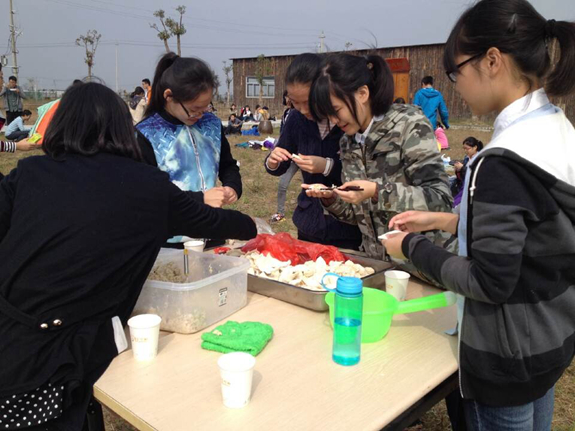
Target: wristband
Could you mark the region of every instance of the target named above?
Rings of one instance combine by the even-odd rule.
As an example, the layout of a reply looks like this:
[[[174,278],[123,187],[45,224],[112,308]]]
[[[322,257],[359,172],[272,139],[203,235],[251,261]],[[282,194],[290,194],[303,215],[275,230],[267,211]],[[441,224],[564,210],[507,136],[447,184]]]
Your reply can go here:
[[[326,158],[326,166],[323,173],[323,176],[328,176],[330,173],[332,169],[334,162],[333,164],[333,159],[329,158]]]

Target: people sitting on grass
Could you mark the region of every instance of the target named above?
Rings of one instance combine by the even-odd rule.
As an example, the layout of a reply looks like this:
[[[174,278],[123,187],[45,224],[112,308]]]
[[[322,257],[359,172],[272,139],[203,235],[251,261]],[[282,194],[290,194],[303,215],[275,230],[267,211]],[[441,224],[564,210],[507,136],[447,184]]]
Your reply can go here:
[[[20,116],[19,116],[6,127],[5,133],[6,139],[10,141],[19,141],[28,137],[29,133],[29,130],[25,128],[25,123],[29,121],[32,114],[30,110],[25,109]]]
[[[245,122],[248,121],[254,121],[254,118],[249,106],[250,105],[245,105],[240,114],[240,119]]]
[[[239,119],[237,117],[235,113],[232,113],[229,118],[227,127],[226,127],[224,131],[225,135],[240,134],[241,136],[241,131],[243,122]]]
[[[237,108],[235,103],[232,103],[230,107],[230,116],[232,113],[236,115],[237,118],[238,114]]]

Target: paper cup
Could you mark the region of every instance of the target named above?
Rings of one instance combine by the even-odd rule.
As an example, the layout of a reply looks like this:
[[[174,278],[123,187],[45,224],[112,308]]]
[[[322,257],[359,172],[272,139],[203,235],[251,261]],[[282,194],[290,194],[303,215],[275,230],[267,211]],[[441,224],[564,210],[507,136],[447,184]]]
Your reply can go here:
[[[185,249],[198,252],[203,252],[205,246],[205,242],[203,240],[195,239],[197,240],[193,240],[185,242],[184,245]]]
[[[130,329],[130,334],[134,358],[139,361],[148,361],[154,359],[157,354],[159,333],[161,320],[162,320],[160,316],[153,314],[143,314],[132,317],[128,321],[128,325]]]
[[[222,382],[221,386],[224,405],[229,408],[241,408],[248,404],[251,396],[251,391],[253,376],[253,371],[256,361],[255,357],[250,354],[242,352],[233,352],[221,356],[218,360]]]
[[[395,270],[385,271],[385,276],[386,292],[390,294],[395,297],[399,301],[404,301],[406,297],[407,289],[408,281],[409,283],[410,274],[406,272],[402,271]]]

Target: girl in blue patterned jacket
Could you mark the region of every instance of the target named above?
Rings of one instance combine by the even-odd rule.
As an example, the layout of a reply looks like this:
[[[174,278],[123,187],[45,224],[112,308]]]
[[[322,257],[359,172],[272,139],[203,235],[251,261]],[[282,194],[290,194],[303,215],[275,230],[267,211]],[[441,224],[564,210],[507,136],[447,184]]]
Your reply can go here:
[[[234,203],[242,195],[242,185],[239,168],[231,153],[230,145],[225,136],[221,122],[215,114],[205,112],[211,102],[215,86],[213,73],[204,61],[194,58],[184,58],[172,53],[167,53],[160,60],[156,68],[152,88],[152,93],[144,118],[136,127],[138,131],[138,139],[145,161],[168,173],[171,181],[198,201],[214,207],[220,207]],[[169,243],[183,243],[187,238],[172,238]],[[217,186],[218,177],[222,184],[221,188]]]

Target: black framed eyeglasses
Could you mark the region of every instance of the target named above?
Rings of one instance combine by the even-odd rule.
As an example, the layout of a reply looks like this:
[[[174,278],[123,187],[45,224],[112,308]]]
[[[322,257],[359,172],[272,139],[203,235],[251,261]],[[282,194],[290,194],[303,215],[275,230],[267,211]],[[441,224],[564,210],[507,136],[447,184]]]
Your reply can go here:
[[[185,113],[188,118],[193,118],[200,117],[204,114],[201,113],[200,115],[194,114],[195,115],[190,114],[190,113],[186,107],[185,107],[181,101],[178,101],[179,105],[181,106]]]
[[[453,71],[448,71],[446,72],[447,76],[451,82],[456,83],[457,79],[457,75],[461,67],[462,67],[468,63],[481,57],[486,53],[480,53],[456,65],[456,69]]]

